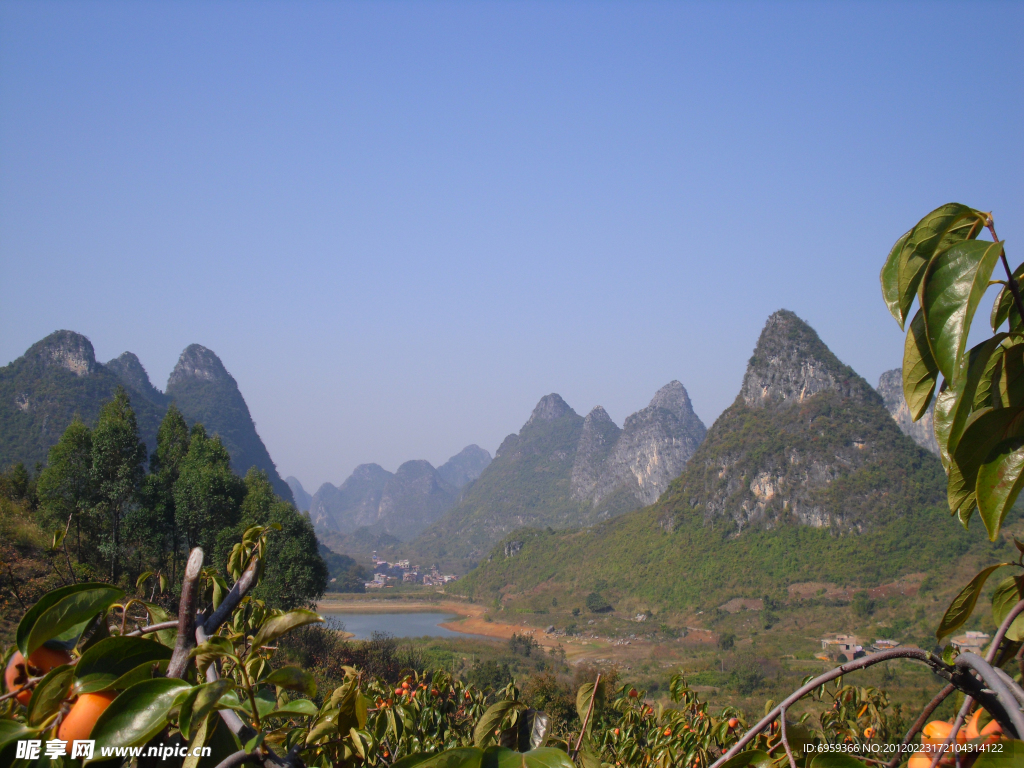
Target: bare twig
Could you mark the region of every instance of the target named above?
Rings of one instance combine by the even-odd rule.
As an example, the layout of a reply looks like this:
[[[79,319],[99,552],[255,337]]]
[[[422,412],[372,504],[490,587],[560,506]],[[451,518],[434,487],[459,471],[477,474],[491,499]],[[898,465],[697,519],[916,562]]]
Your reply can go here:
[[[786,719],[786,711],[785,707],[780,707],[780,712],[779,719],[781,740],[783,745],[791,768],[797,768],[795,759],[788,741],[785,717]]]
[[[43,679],[43,675],[38,677],[31,678],[24,684],[20,687],[5,694],[0,697],[0,702],[17,696],[20,692],[32,690],[39,681]]]
[[[983,703],[985,707],[1000,724],[1006,734],[1012,738],[1020,738],[1024,733],[1024,717],[1016,698],[1006,683],[995,671],[989,662],[975,654],[962,652],[954,661],[956,668],[974,671],[980,676],[986,687],[994,693],[997,706],[990,706],[988,702]],[[981,700],[982,697],[975,693],[974,698]]]
[[[190,651],[195,645],[195,630],[197,605],[199,597],[198,588],[204,557],[203,549],[196,547],[191,552],[185,570],[179,607],[178,627],[179,629],[175,646],[166,674],[168,678],[181,678],[187,667]]]
[[[63,536],[61,540],[62,547],[70,574],[72,581],[72,583],[77,584],[77,580],[74,573],[67,547],[66,540],[74,514],[73,511],[69,516]]]
[[[598,688],[602,674],[598,673],[595,680],[593,694],[588,709],[581,726],[580,734],[577,740],[576,745],[573,751],[573,757],[578,755],[581,744],[587,729],[587,725],[593,711],[594,705],[598,695]]]
[[[776,719],[781,708],[787,708],[800,699],[820,686],[853,671],[863,669],[894,658],[905,658],[924,662],[942,677],[951,680],[955,671],[935,655],[920,649],[904,648],[897,648],[888,651],[884,651],[853,661],[845,663],[811,680],[784,700],[756,724],[724,754],[712,764],[711,768],[717,768],[738,753],[762,731]]]
[[[204,629],[207,635],[213,635],[231,614],[254,583],[259,560],[253,557],[248,566],[223,599],[220,605],[204,623]]]
[[[179,625],[179,620],[173,620],[146,626],[132,632],[126,634],[125,636],[130,637],[143,635],[152,633],[167,629],[177,628]]]

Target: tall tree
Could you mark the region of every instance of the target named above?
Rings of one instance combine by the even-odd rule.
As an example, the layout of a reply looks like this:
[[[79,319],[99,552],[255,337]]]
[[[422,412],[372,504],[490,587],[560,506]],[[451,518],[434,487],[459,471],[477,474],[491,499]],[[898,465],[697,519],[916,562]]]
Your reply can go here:
[[[177,569],[181,536],[178,530],[174,498],[174,488],[179,478],[182,464],[188,454],[190,443],[190,431],[183,415],[173,403],[169,407],[158,430],[156,449],[150,457],[150,472],[145,481],[143,491],[144,504],[152,510],[164,533],[164,544],[170,552],[171,582],[177,584]]]
[[[44,526],[48,528],[59,527],[69,530],[78,561],[83,563],[83,532],[87,543],[87,551],[93,551],[90,541],[96,533],[90,516],[96,500],[96,492],[93,471],[92,434],[89,428],[76,417],[65,431],[58,442],[49,450],[47,467],[41,472],[38,482],[38,489]],[[73,523],[73,530],[67,527]]]
[[[287,609],[302,605],[310,605],[322,596],[327,586],[328,568],[320,555],[313,526],[307,514],[299,513],[291,503],[283,501],[275,495],[267,473],[254,467],[249,470],[245,478],[246,497],[243,501],[239,528],[243,531],[250,526],[277,523],[282,529],[269,535],[265,572],[256,594],[271,605]]]
[[[188,450],[179,467],[179,475],[174,485],[173,496],[177,529],[189,548],[201,546],[209,552],[215,551],[218,534],[225,528],[237,525],[239,518],[239,508],[245,495],[245,486],[242,480],[231,472],[230,456],[218,437],[208,437],[202,424],[195,424],[192,429]]]
[[[134,500],[145,473],[144,466],[148,453],[139,436],[136,418],[130,404],[130,399],[123,387],[118,387],[112,400],[102,406],[97,425],[92,435],[93,474],[97,496],[97,507],[106,518],[109,532],[109,539],[101,549],[110,558],[110,579],[117,583],[121,570],[122,547],[121,532],[122,519],[128,507]]]

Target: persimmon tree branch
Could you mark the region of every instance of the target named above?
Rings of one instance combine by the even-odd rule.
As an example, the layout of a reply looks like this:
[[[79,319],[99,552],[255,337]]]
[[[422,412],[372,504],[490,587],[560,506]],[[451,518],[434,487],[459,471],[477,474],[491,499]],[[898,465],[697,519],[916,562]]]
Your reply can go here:
[[[195,645],[195,630],[199,593],[199,584],[204,558],[203,550],[197,546],[190,553],[184,573],[179,609],[177,640],[165,675],[169,678],[182,678],[187,667],[190,652]]]
[[[1005,248],[999,254],[1007,276],[1007,283],[1013,297],[1016,308],[1021,318],[1024,319],[1024,302],[1021,295],[1019,286],[1012,273],[1005,255]],[[986,225],[991,233],[994,241],[999,242],[994,226],[994,221],[990,213],[987,219]]]
[[[916,735],[923,727],[934,712],[956,689],[952,684],[947,684],[940,691],[922,711],[917,719],[908,731],[901,743],[901,748],[911,743]],[[904,752],[897,750],[896,755],[887,763],[887,768],[895,768],[903,759]]]
[[[780,725],[780,732],[781,740],[791,768],[797,768],[794,756],[789,744],[786,727],[786,711],[785,707],[780,707],[779,721]]]
[[[130,637],[134,637],[157,632],[167,629],[177,628],[179,625],[179,620],[171,620],[168,621],[146,626],[128,633],[124,636]]]

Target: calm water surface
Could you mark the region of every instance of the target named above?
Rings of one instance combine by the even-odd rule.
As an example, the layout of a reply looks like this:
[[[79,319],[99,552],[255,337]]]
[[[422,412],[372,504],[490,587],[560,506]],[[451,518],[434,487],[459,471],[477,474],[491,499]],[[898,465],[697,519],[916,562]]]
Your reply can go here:
[[[432,612],[384,613],[357,613],[321,611],[322,615],[334,623],[339,622],[343,624],[346,631],[353,633],[356,639],[368,639],[374,631],[386,632],[396,637],[420,637],[425,636],[448,637],[471,637],[471,635],[457,632],[438,626],[457,617],[453,614]]]

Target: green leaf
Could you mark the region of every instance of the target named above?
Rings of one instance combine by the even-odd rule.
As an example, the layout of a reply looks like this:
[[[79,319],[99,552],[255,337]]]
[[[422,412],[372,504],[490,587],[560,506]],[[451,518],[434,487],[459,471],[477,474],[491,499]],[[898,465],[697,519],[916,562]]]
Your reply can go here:
[[[10,719],[0,719],[0,750],[12,742],[19,740],[32,738],[36,736],[40,733],[40,729],[36,728],[30,728],[21,722]]]
[[[432,756],[421,762],[416,763],[417,768],[481,768],[484,755],[483,750],[473,747],[467,747],[448,750]]]
[[[1000,744],[1002,748],[1000,752],[990,751],[982,752],[973,764],[972,768],[1019,768],[1024,762],[1024,742],[1017,740],[1002,740]]]
[[[296,666],[287,666],[274,671],[263,681],[279,687],[300,692],[310,697],[315,697],[317,688],[314,678],[310,673]]]
[[[56,641],[71,648],[81,633],[94,618],[124,595],[123,591],[109,585],[98,583],[84,583],[60,588],[47,593],[25,613],[17,629],[16,642],[19,649],[26,658],[46,641]]]
[[[313,623],[323,622],[323,618],[314,612],[304,609],[297,609],[271,618],[263,623],[253,640],[250,655],[256,654],[262,645],[270,644],[280,636],[297,627]]]
[[[1015,308],[1012,292],[1004,285],[993,305],[990,320],[993,332],[997,331],[1000,326],[1009,319],[1011,329],[1017,329],[1021,323],[1019,315]],[[1024,262],[1012,272],[1019,285],[1024,276]]]
[[[1024,403],[1024,344],[1019,343],[1003,348],[1001,359],[992,379],[992,406],[997,407],[1010,407]]]
[[[996,570],[1011,563],[1000,563],[988,567],[979,572],[971,581],[954,599],[946,611],[935,634],[937,639],[941,639],[955,631],[967,621],[973,611],[987,578]]]
[[[979,469],[976,484],[976,493],[979,513],[986,527],[991,542],[997,539],[1006,515],[1024,486],[1024,437],[1015,437],[998,443]]]
[[[926,338],[923,312],[919,309],[911,322],[906,336],[903,363],[903,392],[913,420],[917,422],[926,412],[936,385],[939,371]]]
[[[720,768],[743,768],[746,766],[752,766],[755,768],[769,768],[772,762],[772,758],[768,753],[761,750],[754,749],[739,753],[724,763]]]
[[[184,738],[189,740],[194,732],[193,727],[202,724],[210,712],[214,710],[223,695],[227,692],[234,689],[235,685],[231,679],[221,679],[197,686],[190,691],[182,703],[179,710],[179,727]]]
[[[202,719],[199,724],[190,740],[189,747],[189,753],[182,764],[181,768],[197,768],[200,760],[200,755],[193,753],[196,747],[200,747],[204,746],[210,729],[210,720],[208,717]],[[183,738],[188,738],[185,733],[182,729],[182,734]]]
[[[1024,425],[1024,407],[1011,408],[991,408],[973,412],[953,452],[948,471],[947,493],[950,510],[955,512],[970,495],[975,493],[978,471],[999,442],[1019,435]]]
[[[490,747],[484,751],[481,763],[482,768],[576,768],[566,752],[555,748],[544,747],[525,752],[519,752],[501,747]]]
[[[924,314],[926,335],[936,363],[945,378],[954,379],[960,366],[974,315],[981,300],[988,288],[993,269],[1002,251],[1002,244],[983,241],[968,241],[955,244],[945,252],[936,254],[929,263],[921,284],[921,303]]]
[[[495,731],[499,729],[504,719],[512,710],[526,707],[522,702],[508,700],[501,700],[492,705],[483,713],[474,730],[474,746],[483,748],[495,742]]]
[[[91,738],[95,740],[94,760],[100,759],[103,747],[125,747],[142,745],[160,731],[167,722],[169,712],[179,694],[192,687],[186,682],[178,679],[158,678],[138,683],[120,694],[100,716],[93,728]]]
[[[985,214],[957,203],[951,203],[942,206],[925,216],[911,231],[901,251],[896,269],[899,298],[896,319],[903,327],[925,271],[934,254],[940,253],[958,241],[972,239],[980,232]]]
[[[279,707],[268,713],[269,717],[280,716],[290,716],[294,715],[301,716],[316,716],[319,710],[313,702],[307,699],[297,699],[287,703],[283,706]]]
[[[848,755],[838,754],[824,754],[815,756],[810,763],[810,768],[866,768],[866,764]]]
[[[76,668],[76,692],[81,693],[92,692],[114,687],[114,683],[124,676],[137,671],[142,667],[170,660],[172,653],[171,649],[152,640],[139,637],[116,636],[106,638],[92,646],[81,656]]]
[[[992,596],[992,608],[993,620],[997,626],[1001,626],[1006,617],[1014,606],[1024,598],[1024,576],[1010,577],[1000,582]],[[1020,614],[1011,624],[1006,634],[1006,638],[1013,642],[1024,640],[1024,614]]]
[[[592,704],[593,709],[586,727],[586,736],[592,732],[593,724],[603,709],[605,698],[605,686],[603,682],[598,684],[596,688],[592,681],[581,685],[577,691],[576,702],[576,709],[582,725]]]
[[[955,453],[961,436],[974,410],[976,392],[985,375],[991,368],[991,359],[1002,354],[1000,344],[1007,338],[1007,334],[999,334],[973,347],[967,355],[966,364],[952,387],[955,397],[950,416],[946,446],[949,453]]]
[[[175,619],[171,614],[161,607],[155,604],[149,603],[143,603],[147,610],[151,624],[158,624]],[[176,643],[177,633],[177,628],[172,628],[159,631],[155,633],[157,641],[164,645],[173,648]]]
[[[424,753],[416,753],[405,756],[391,765],[391,768],[411,768],[432,758],[432,755]]]
[[[67,697],[70,692],[74,678],[75,670],[74,665],[62,665],[53,669],[44,676],[34,689],[28,707],[28,725],[33,726],[39,726],[51,715],[57,712],[61,704]]]
[[[903,322],[900,314],[899,273],[900,256],[904,246],[911,234],[912,230],[906,233],[897,240],[883,266],[880,275],[883,298],[890,312],[903,328]]]
[[[933,414],[934,432],[940,451],[940,459],[945,469],[950,471],[951,457],[948,448],[949,437],[951,430],[954,409],[957,402],[957,395],[955,390],[950,388],[945,381],[935,400],[935,406]]]

